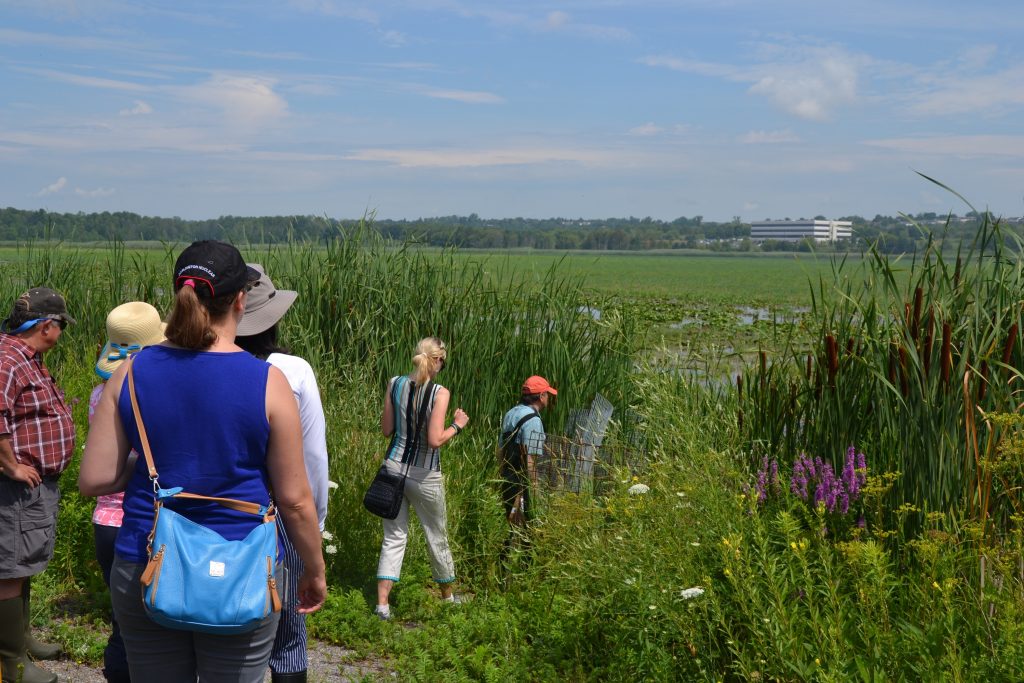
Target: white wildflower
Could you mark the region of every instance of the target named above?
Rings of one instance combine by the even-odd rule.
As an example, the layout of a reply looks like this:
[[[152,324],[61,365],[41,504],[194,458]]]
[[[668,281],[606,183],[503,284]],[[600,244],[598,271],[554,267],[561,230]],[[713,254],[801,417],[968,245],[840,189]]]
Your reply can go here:
[[[699,547],[701,543],[697,542],[691,542],[690,545],[694,547]]]
[[[628,490],[629,495],[640,495],[648,493],[650,489],[647,485],[640,483],[632,485]]]
[[[625,579],[625,584],[628,585],[632,585],[635,583],[635,579],[631,577]]]
[[[694,598],[699,597],[705,593],[705,591],[701,586],[696,586],[681,591],[681,597],[685,600],[689,600]]]
[[[327,485],[330,490],[334,490],[338,488],[339,484],[338,483],[334,481],[328,480]]]
[[[649,610],[656,610],[656,605],[652,605],[654,604],[650,605],[649,606]]]
[[[323,530],[325,531],[322,531],[322,537],[323,539],[329,541],[334,539],[333,534],[327,530]]]
[[[337,548],[333,545],[329,545],[324,548],[324,552],[328,554],[332,555],[337,553]]]
[[[679,497],[686,497],[686,493],[681,491],[677,491],[676,494]]]

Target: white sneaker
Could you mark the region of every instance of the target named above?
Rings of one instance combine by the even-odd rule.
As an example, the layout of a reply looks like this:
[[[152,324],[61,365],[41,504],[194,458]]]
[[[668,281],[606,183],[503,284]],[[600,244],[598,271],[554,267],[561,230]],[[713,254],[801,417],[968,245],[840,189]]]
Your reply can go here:
[[[391,615],[389,606],[377,605],[375,608],[374,613],[380,620],[386,621],[391,619]]]

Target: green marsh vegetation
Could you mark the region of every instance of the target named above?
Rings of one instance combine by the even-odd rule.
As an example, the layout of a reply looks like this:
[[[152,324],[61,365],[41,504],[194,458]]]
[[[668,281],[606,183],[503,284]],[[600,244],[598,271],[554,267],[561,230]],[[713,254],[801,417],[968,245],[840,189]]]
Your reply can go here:
[[[670,680],[747,681],[1020,680],[1024,675],[1019,494],[1024,431],[1016,416],[1022,343],[1018,334],[1024,289],[1015,255],[1001,246],[998,224],[990,223],[954,261],[934,252],[897,260],[870,252],[856,262],[826,262],[804,277],[807,310],[797,325],[763,325],[765,343],[736,384],[699,382],[644,355],[650,324],[637,309],[615,305],[644,279],[620,264],[597,267],[623,273],[600,287],[562,261],[530,270],[511,259],[402,248],[357,231],[316,250],[301,245],[242,249],[248,259],[261,261],[280,286],[301,292],[283,327],[288,345],[317,369],[327,409],[333,490],[328,524],[331,595],[327,607],[310,620],[314,635],[378,658],[407,680]],[[392,596],[397,622],[381,623],[370,613],[381,527],[359,502],[386,444],[376,428],[386,377],[405,370],[415,340],[433,332],[447,338],[452,354],[442,379],[473,418],[469,428],[444,451],[450,530],[462,590],[473,600],[454,609],[438,605],[419,528],[414,524],[402,580]],[[638,422],[644,458],[638,466],[613,470],[599,493],[546,491],[530,549],[498,562],[506,528],[494,483],[497,422],[525,374],[549,375],[561,389],[548,429],[557,432],[569,413],[600,392]],[[106,310],[130,298],[145,298],[166,311],[166,280],[177,249],[82,251],[65,244],[27,245],[0,277],[5,302],[29,285],[44,282],[64,291],[78,320],[48,362],[69,396],[83,399],[74,410],[81,430]],[[92,555],[89,502],[76,496],[73,469],[65,479],[56,560],[40,580],[38,625],[62,615],[57,634],[80,659],[97,660],[106,600]],[[731,270],[717,303],[763,306],[729,289],[741,277]],[[717,289],[707,271],[692,287],[711,300]],[[624,426],[614,420],[606,443],[625,448]]]

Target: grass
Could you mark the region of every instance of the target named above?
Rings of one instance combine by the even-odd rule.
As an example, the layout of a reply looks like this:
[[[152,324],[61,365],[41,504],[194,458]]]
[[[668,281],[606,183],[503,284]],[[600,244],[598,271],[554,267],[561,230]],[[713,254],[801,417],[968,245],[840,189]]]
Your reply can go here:
[[[743,391],[650,364],[637,352],[650,343],[642,306],[625,306],[615,283],[640,302],[670,286],[674,266],[693,263],[689,256],[606,256],[577,265],[535,254],[500,256],[402,249],[354,234],[325,248],[288,247],[245,251],[264,264],[280,286],[301,292],[283,327],[286,341],[318,371],[327,415],[331,478],[340,485],[331,494],[327,527],[339,552],[328,556],[331,599],[310,621],[312,634],[366,655],[380,655],[408,681],[586,680],[745,681],[1021,680],[1024,676],[1024,589],[1019,572],[1024,524],[1014,499],[1023,481],[1024,426],[1005,410],[1010,389],[989,386],[985,404],[939,388],[941,344],[926,364],[912,331],[915,293],[955,323],[949,372],[982,375],[980,360],[989,357],[989,380],[1017,363],[1001,363],[1010,311],[1020,311],[1016,261],[959,270],[936,254],[912,264],[873,257],[817,268],[805,285],[808,311],[797,324],[757,323],[755,336],[775,344],[745,372]],[[471,426],[443,450],[449,522],[459,584],[472,602],[453,609],[438,603],[420,526],[413,524],[402,579],[393,593],[394,622],[382,623],[371,614],[381,525],[359,502],[387,443],[376,428],[384,379],[407,369],[414,340],[437,331],[448,338],[453,360],[443,379],[471,414]],[[612,448],[641,450],[645,456],[612,471],[605,485],[577,493],[545,491],[530,548],[499,560],[507,529],[495,484],[497,419],[514,402],[517,383],[533,371],[551,375],[561,389],[557,409],[545,421],[555,433],[571,411],[601,392],[617,406],[607,443]],[[80,320],[47,362],[70,397],[85,398],[95,381],[91,369],[106,310],[126,297],[144,296],[163,309],[172,250],[141,253],[118,245],[107,252],[38,247],[2,275],[5,301],[27,285],[52,278]],[[94,560],[88,521],[92,505],[73,490],[77,461],[62,481],[64,491],[54,563],[36,583],[37,623],[65,613],[58,635],[82,658],[94,661],[98,651],[89,626],[103,621],[107,604]],[[867,455],[867,486],[846,515],[827,511],[790,493],[791,464],[802,448],[838,462],[852,439]],[[701,258],[712,265],[700,287],[710,312],[746,303],[734,289],[743,260]],[[929,500],[927,458],[960,463],[967,453],[972,468],[932,489],[953,501],[940,506]],[[828,336],[844,339],[856,329],[864,350],[846,359],[830,384]],[[778,460],[780,482],[760,501],[757,471],[765,455]],[[904,346],[902,366],[920,389],[904,392],[900,375],[889,379],[889,352]],[[766,295],[777,305],[795,304],[783,291],[786,269]],[[616,274],[595,286],[583,267]],[[795,264],[758,257],[748,262],[783,269]],[[85,433],[85,402],[75,405],[76,424]],[[971,451],[969,415],[975,415],[978,451]],[[646,495],[629,493],[635,482],[650,487]],[[580,307],[599,307],[599,321]]]

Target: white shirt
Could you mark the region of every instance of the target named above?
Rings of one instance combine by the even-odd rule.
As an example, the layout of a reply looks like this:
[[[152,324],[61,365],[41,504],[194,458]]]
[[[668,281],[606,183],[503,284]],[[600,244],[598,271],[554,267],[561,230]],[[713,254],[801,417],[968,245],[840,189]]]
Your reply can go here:
[[[326,425],[319,388],[313,371],[309,363],[300,357],[273,352],[266,361],[281,370],[288,380],[297,401],[302,429],[303,452],[306,470],[312,492],[321,532],[323,532],[327,513],[328,487],[328,457],[326,441]]]

